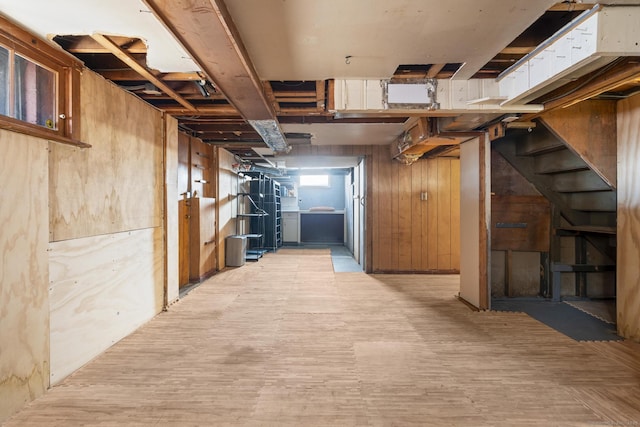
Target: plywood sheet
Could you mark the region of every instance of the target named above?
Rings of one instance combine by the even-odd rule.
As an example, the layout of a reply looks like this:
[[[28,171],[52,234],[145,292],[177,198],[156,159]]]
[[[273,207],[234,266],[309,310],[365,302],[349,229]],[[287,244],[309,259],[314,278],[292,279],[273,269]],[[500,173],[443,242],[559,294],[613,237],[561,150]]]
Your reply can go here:
[[[86,69],[81,77],[82,127],[82,141],[92,144],[91,148],[81,149],[61,144],[51,143],[50,163],[50,241],[56,241],[137,229],[161,226],[163,205],[163,151],[162,134],[163,124],[161,113],[136,97]]]
[[[164,148],[165,168],[165,234],[166,256],[166,293],[167,299],[166,303],[171,303],[179,298],[179,214],[178,203],[180,199],[178,187],[178,172],[179,168],[178,149],[178,123],[176,119],[170,116],[165,116]]]
[[[44,140],[0,130],[0,215],[0,422],[19,409],[26,403],[43,394],[49,384],[49,311],[48,286],[48,199],[47,195],[48,181],[48,143]]]
[[[544,123],[582,157],[585,162],[608,183],[615,188],[617,179],[616,164],[616,105],[614,101],[598,100],[589,100],[567,108],[556,109],[542,116]]]
[[[490,202],[486,197],[489,193],[490,179],[489,173],[490,161],[488,146],[484,138],[476,138],[461,144],[460,170],[461,202],[460,214],[461,234],[460,272],[460,297],[479,308],[487,308],[488,302],[487,294],[489,270],[488,237],[488,222]]]
[[[638,262],[640,258],[640,119],[640,96],[634,96],[618,103],[618,176],[617,207],[618,214],[617,233],[617,326],[620,335],[640,342],[640,266]]]
[[[50,273],[51,383],[55,384],[149,320],[163,309],[164,280],[162,228],[158,227],[50,243]]]

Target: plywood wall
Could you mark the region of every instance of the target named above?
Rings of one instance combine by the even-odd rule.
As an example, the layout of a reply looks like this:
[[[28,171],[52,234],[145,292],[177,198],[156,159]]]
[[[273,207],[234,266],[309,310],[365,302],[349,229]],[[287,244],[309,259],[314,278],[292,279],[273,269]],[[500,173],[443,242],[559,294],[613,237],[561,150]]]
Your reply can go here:
[[[48,145],[46,141],[31,137],[0,130],[0,215],[0,423],[28,402],[43,394],[49,384],[49,308],[48,285],[48,178]]]
[[[164,212],[165,210],[165,217],[166,275],[166,292],[167,304],[171,303],[178,299],[179,293],[179,238],[178,234],[179,224],[179,213],[178,204],[180,199],[178,187],[178,171],[179,167],[178,154],[178,123],[176,119],[170,116],[165,116],[165,122],[164,142],[165,184],[166,192]]]
[[[368,239],[367,244],[367,272],[458,272],[460,267],[460,202],[459,198],[460,168],[458,158],[442,158],[422,160],[408,166],[391,159],[388,146],[308,146],[294,148],[292,155],[307,155],[366,156],[367,194],[366,198]],[[427,200],[420,200],[423,192],[427,194]]]
[[[163,237],[161,228],[147,228],[139,230],[54,242],[50,246],[51,366],[51,383],[55,384],[149,320],[162,309],[164,279]]]
[[[620,335],[640,342],[640,265],[638,261],[640,257],[640,96],[635,96],[619,102],[618,109],[617,132],[618,132],[617,151],[618,164],[617,175],[618,182],[617,199],[618,218],[617,225],[617,328]]]
[[[60,144],[51,144],[50,169],[50,207],[51,212],[50,241],[56,241],[151,227],[162,227],[163,196],[162,138],[163,126],[161,113],[131,94],[106,81],[95,73],[84,71],[81,78],[82,140],[92,145],[91,149],[82,149]]]
[[[567,108],[556,109],[542,116],[543,122],[547,124],[553,132],[566,142],[607,182],[613,187],[616,187],[617,176],[616,167],[616,101],[600,100],[589,100]]]
[[[82,137],[92,148],[82,149],[51,143],[49,160],[51,312],[51,380],[56,383],[161,311],[164,302],[176,297],[173,283],[169,294],[169,280],[175,281],[176,269],[174,257],[165,256],[175,241],[174,232],[163,234],[164,224],[175,226],[177,206],[168,208],[168,197],[177,204],[177,124],[171,118],[166,122],[159,111],[86,69],[81,77]]]
[[[225,251],[226,247],[225,242],[226,237],[232,235],[236,234],[235,209],[237,189],[237,175],[233,170],[232,165],[236,162],[233,155],[229,152],[221,148],[216,148],[217,152],[218,168],[218,222],[219,226],[218,239],[218,264],[219,268],[225,268]]]

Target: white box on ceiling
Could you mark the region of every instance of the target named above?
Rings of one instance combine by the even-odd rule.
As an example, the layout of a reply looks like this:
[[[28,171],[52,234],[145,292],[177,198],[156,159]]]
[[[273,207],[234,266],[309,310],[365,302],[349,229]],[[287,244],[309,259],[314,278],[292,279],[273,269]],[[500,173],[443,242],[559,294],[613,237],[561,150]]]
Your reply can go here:
[[[501,75],[498,79],[500,91],[500,95],[507,98],[503,105],[528,102],[563,85],[603,66],[622,56],[640,56],[640,6],[615,6],[587,11],[542,44],[535,50]]]

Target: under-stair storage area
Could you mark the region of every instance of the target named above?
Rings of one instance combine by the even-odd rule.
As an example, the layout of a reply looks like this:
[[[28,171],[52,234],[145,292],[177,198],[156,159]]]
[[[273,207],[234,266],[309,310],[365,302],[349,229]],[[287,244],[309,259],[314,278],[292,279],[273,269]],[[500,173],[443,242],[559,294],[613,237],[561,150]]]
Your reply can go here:
[[[589,124],[574,119],[571,130],[555,116],[539,119],[530,129],[508,131],[505,137],[497,139],[492,143],[492,294],[493,298],[510,297],[542,297],[557,301],[568,299],[614,299],[616,295],[616,199],[615,176],[611,176],[610,157],[604,155],[599,158],[595,150],[609,150],[608,146],[615,143],[615,125],[613,135],[589,134]],[[603,124],[612,119],[605,104],[594,104],[592,114],[599,114]]]

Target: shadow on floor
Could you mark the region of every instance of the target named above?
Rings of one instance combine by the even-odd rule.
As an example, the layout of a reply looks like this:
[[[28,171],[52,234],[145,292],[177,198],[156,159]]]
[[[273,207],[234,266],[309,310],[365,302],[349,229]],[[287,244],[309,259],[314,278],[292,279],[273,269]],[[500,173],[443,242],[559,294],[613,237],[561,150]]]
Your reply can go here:
[[[288,249],[330,249],[331,253],[334,272],[338,273],[345,272],[362,272],[363,270],[353,257],[352,253],[344,245],[318,244],[300,244],[302,245],[283,246]]]
[[[622,340],[617,334],[615,325],[599,319],[564,302],[555,302],[541,298],[515,298],[503,299],[492,299],[492,310],[510,312],[523,312],[552,328],[577,341],[601,341]]]

